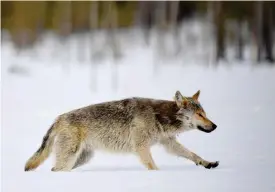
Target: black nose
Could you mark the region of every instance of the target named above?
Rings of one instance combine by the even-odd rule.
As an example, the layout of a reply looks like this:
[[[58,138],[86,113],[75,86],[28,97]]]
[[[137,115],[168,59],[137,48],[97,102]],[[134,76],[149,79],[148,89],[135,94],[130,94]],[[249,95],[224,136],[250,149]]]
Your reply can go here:
[[[213,130],[217,128],[217,125],[215,124],[212,125]]]

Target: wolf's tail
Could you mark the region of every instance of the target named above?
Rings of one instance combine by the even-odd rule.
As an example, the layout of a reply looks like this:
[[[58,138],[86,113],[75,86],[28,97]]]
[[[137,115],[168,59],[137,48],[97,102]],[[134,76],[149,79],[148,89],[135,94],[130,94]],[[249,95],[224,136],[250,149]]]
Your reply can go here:
[[[53,142],[54,144],[54,139],[56,135],[55,126],[56,128],[56,123],[54,123],[47,132],[45,136],[43,137],[43,141],[40,147],[27,162],[25,166],[25,171],[29,171],[35,169],[47,159],[52,150]]]

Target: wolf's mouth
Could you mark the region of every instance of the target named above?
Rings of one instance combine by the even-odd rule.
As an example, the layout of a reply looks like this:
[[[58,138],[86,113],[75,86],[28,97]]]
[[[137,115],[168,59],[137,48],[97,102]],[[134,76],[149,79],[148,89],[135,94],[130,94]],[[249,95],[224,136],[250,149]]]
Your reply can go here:
[[[213,131],[213,129],[211,130],[207,130],[200,126],[197,126],[197,128],[201,131],[206,132],[204,133],[209,133]]]

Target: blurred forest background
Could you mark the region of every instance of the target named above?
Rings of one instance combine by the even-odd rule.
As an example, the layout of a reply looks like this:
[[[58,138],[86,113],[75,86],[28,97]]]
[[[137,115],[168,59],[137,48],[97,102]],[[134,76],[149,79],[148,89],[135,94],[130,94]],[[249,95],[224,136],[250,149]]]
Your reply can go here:
[[[233,47],[235,56],[238,60],[243,60],[244,56],[244,49],[248,43],[253,48],[252,54],[255,62],[266,61],[273,64],[274,58],[274,51],[273,47],[274,39],[274,13],[275,3],[268,1],[265,2],[261,1],[214,1],[212,2],[202,1],[114,1],[30,1],[1,1],[1,29],[8,31],[15,47],[19,50],[31,47],[36,44],[46,31],[53,31],[59,38],[62,42],[73,34],[88,33],[92,33],[98,29],[108,29],[108,33],[109,43],[116,54],[118,46],[118,42],[114,40],[115,29],[126,29],[135,27],[139,27],[143,29],[144,38],[147,44],[151,29],[158,29],[159,33],[159,42],[163,34],[168,31],[172,33],[176,41],[180,34],[179,25],[184,25],[187,20],[194,18],[203,18],[205,22],[211,23],[213,39],[215,45],[215,60],[227,59],[227,47]],[[181,49],[181,45],[177,45],[177,49]],[[1,34],[2,42],[4,37]]]

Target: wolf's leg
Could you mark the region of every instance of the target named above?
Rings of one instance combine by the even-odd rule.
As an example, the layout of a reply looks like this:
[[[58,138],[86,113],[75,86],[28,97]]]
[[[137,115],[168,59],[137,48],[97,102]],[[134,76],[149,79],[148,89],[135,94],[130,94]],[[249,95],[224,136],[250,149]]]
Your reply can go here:
[[[78,158],[74,166],[73,165],[73,169],[74,169],[83,165],[89,162],[92,157],[93,157],[94,153],[95,152],[91,149],[83,149],[79,156],[78,157]]]
[[[138,147],[136,151],[139,156],[140,159],[144,166],[146,166],[148,170],[158,170],[158,167],[156,166],[151,154],[150,149],[149,147]]]
[[[208,169],[217,167],[219,164],[219,162],[218,161],[214,162],[209,162],[201,158],[201,157],[194,153],[190,151],[182,145],[181,144],[177,142],[175,138],[169,138],[165,139],[162,139],[160,142],[165,148],[167,151],[169,153],[182,157],[186,158],[192,161],[197,165],[201,165]]]
[[[148,170],[158,170],[158,168],[155,163],[152,157],[150,150],[151,145],[150,144],[152,139],[151,137],[152,133],[150,133],[148,127],[154,127],[154,120],[153,116],[151,119],[147,115],[143,116],[143,114],[140,114],[134,118],[131,125],[131,139],[134,152],[138,155],[141,162]]]
[[[73,167],[75,164],[82,149],[81,148],[81,141],[75,134],[67,132],[64,132],[59,134],[56,144],[56,158],[55,167],[52,168],[52,171],[70,171]]]

